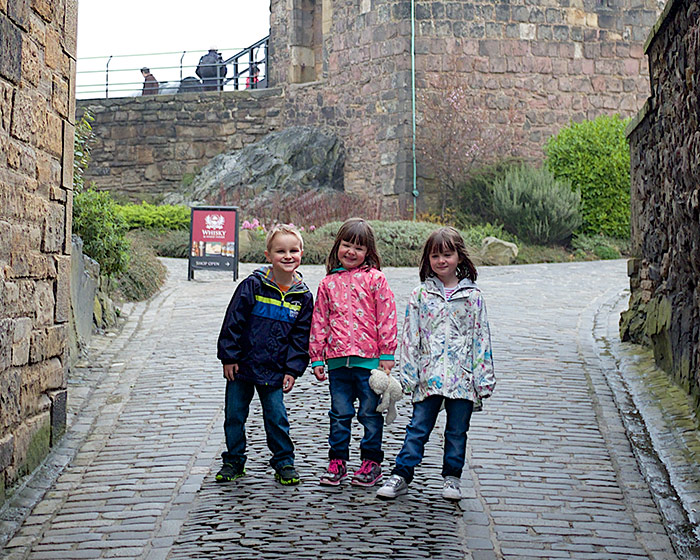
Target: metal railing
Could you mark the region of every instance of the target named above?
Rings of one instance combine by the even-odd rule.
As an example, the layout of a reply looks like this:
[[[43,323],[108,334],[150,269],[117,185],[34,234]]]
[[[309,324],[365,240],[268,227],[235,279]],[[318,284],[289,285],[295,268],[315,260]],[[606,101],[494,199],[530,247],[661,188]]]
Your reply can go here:
[[[244,49],[221,49],[222,53],[237,51],[231,56],[212,63],[199,63],[204,51],[181,51],[128,55],[113,55],[78,59],[76,75],[76,97],[82,98],[139,96],[145,94],[168,94],[215,90],[228,91],[243,89],[267,88],[269,40],[268,36]],[[157,82],[157,92],[154,83],[145,84],[141,68],[148,68]],[[211,77],[207,69],[214,67],[216,71]]]

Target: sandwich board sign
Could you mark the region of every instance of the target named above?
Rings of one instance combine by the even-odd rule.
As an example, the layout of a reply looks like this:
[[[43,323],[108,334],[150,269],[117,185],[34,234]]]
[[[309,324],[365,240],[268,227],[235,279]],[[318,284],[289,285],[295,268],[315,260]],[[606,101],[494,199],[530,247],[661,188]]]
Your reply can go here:
[[[239,242],[238,219],[238,207],[208,206],[191,207],[190,246],[188,262],[188,280],[194,279],[194,270],[219,270],[232,272],[234,282],[238,277],[238,246]]]

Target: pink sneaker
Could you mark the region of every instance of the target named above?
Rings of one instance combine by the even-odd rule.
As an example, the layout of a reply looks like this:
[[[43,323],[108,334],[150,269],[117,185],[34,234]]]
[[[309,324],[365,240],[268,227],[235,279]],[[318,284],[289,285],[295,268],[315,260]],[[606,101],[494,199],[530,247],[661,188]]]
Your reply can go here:
[[[345,461],[338,459],[332,459],[329,464],[325,473],[321,475],[319,484],[331,486],[338,486],[348,475]]]
[[[362,463],[360,468],[355,472],[350,483],[353,485],[363,486],[368,487],[373,486],[383,479],[381,466],[376,462],[371,460],[365,459]]]

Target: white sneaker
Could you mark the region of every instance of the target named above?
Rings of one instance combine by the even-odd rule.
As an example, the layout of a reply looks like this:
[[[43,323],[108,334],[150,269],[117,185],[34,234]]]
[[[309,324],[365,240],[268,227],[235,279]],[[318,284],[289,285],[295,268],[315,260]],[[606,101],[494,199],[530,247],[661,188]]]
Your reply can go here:
[[[408,484],[404,478],[395,474],[390,476],[388,480],[381,486],[377,492],[377,497],[388,499],[393,499],[408,492]]]
[[[462,497],[460,487],[460,479],[452,476],[446,476],[444,479],[443,492],[442,494],[444,499],[451,500],[460,500]]]

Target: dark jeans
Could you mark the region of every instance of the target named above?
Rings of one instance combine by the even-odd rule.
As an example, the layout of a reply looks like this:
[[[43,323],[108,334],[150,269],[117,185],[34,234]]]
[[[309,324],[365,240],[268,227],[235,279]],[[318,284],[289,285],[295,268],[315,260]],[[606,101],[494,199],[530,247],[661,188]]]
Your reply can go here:
[[[464,399],[448,399],[441,396],[431,396],[420,402],[415,403],[412,418],[406,430],[406,434],[403,446],[396,459],[392,474],[397,474],[403,477],[410,483],[413,479],[415,467],[420,464],[424,455],[424,448],[435,425],[441,405],[444,399],[447,417],[444,437],[445,441],[444,448],[442,476],[452,476],[460,478],[465,463],[467,436],[474,402]]]
[[[249,407],[256,389],[262,406],[264,427],[266,432],[267,444],[273,455],[270,464],[275,470],[286,465],[294,465],[294,446],[289,434],[290,429],[286,410],[283,399],[283,392],[281,387],[274,387],[261,386],[245,381],[237,380],[227,381],[226,388],[224,429],[227,449],[222,455],[223,462],[244,466],[246,459],[246,444],[245,423],[248,417]]]
[[[359,398],[359,407],[357,411],[357,418],[364,428],[364,434],[360,444],[361,460],[368,459],[381,464],[384,456],[382,449],[383,425],[384,420],[381,413],[375,412],[379,402],[379,397],[369,386],[370,369],[355,367],[341,367],[330,371],[329,376],[331,398],[329,446],[330,444],[329,459],[336,459],[349,460],[349,449],[352,420],[356,412],[354,404],[355,400]]]

